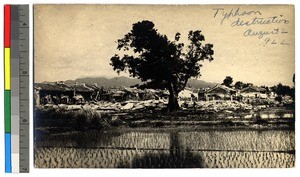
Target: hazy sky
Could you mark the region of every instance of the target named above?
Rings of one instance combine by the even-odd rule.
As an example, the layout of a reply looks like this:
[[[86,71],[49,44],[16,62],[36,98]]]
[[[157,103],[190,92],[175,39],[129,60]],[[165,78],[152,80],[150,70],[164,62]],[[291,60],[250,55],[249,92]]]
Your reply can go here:
[[[117,40],[131,30],[132,24],[142,20],[149,20],[154,22],[155,26],[161,34],[166,34],[172,41],[176,32],[180,32],[182,39],[186,39],[189,30],[201,30],[206,39],[205,43],[212,43],[214,47],[214,61],[210,62],[206,61],[201,69],[201,80],[212,82],[222,82],[226,76],[232,76],[234,81],[250,82],[259,85],[273,85],[280,82],[289,85],[293,85],[292,80],[295,60],[294,49],[294,10],[292,6],[143,6],[133,5],[129,6],[113,5],[34,5],[34,54],[35,82],[67,80],[88,76],[102,76],[111,77],[118,76],[109,64],[111,58],[117,51]],[[251,36],[248,35],[260,31],[270,34],[261,37],[257,35]],[[226,13],[230,15],[222,21]],[[244,26],[236,26],[242,22]],[[258,23],[268,23],[263,25]]]

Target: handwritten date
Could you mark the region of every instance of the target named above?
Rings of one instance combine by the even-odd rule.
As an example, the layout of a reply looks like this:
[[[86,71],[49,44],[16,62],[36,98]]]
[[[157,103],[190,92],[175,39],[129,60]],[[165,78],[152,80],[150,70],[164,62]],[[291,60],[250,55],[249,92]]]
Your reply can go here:
[[[264,47],[268,45],[290,45],[288,42],[283,39],[281,40],[277,40],[269,38],[266,38],[260,45]]]
[[[247,29],[244,33],[243,35],[246,37],[252,37],[254,36],[259,38],[257,39],[261,39],[266,36],[271,35],[286,34],[289,32],[283,28],[276,28],[272,30],[258,31],[251,29]]]

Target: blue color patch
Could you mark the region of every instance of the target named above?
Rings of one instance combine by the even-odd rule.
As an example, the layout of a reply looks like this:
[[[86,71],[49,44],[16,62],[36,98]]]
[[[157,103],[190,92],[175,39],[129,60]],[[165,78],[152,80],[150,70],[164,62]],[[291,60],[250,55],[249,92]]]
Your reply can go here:
[[[12,173],[11,155],[11,133],[5,133],[5,173]]]

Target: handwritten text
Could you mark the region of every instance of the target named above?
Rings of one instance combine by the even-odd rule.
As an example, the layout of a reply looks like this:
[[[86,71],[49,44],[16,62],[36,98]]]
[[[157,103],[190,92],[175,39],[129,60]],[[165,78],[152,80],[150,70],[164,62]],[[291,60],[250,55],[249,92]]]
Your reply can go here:
[[[260,11],[240,11],[240,8],[234,9],[232,9],[228,12],[227,12],[222,8],[215,8],[217,9],[212,9],[215,11],[214,16],[215,19],[219,13],[222,16],[221,25],[223,24],[224,20],[227,20],[231,18],[232,17],[242,16],[257,15],[262,15]]]

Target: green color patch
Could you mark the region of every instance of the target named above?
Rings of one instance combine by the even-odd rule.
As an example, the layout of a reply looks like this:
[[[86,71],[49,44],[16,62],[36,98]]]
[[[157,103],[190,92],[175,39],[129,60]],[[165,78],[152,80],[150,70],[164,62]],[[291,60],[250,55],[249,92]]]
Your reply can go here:
[[[11,91],[9,90],[5,90],[4,100],[4,104],[5,110],[4,109],[5,115],[5,131],[6,133],[10,133],[11,131]]]

